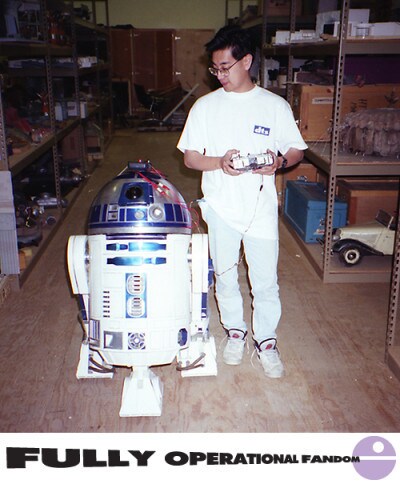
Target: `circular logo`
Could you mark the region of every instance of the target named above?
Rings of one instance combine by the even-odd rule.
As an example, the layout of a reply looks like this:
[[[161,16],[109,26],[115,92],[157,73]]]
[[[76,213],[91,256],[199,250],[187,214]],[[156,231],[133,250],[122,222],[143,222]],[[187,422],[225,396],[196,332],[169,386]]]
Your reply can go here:
[[[360,441],[354,449],[353,456],[359,457],[361,461],[353,463],[354,467],[359,474],[363,477],[370,480],[379,480],[384,478],[392,472],[396,463],[396,455],[395,450],[391,443],[379,436],[370,436]]]

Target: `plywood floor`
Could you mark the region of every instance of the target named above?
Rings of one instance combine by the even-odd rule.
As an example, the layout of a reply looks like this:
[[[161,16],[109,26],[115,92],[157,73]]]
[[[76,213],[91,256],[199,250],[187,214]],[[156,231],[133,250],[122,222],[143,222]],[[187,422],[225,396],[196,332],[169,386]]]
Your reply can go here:
[[[181,155],[174,149],[179,135],[175,133],[137,133],[125,129],[116,135],[108,150],[106,158],[87,183],[68,216],[20,292],[12,294],[0,310],[0,432],[368,432],[395,432],[400,430],[400,383],[383,363],[389,286],[380,284],[322,284],[285,227],[281,225],[281,249],[279,270],[283,313],[279,331],[280,347],[288,375],[282,380],[266,380],[250,347],[241,366],[228,368],[221,361],[224,334],[219,324],[215,302],[211,297],[211,331],[217,341],[219,373],[217,377],[197,378],[181,378],[174,365],[153,368],[164,384],[163,415],[159,417],[119,418],[119,411],[123,380],[129,370],[119,369],[113,380],[77,380],[75,374],[81,339],[81,329],[77,319],[77,304],[70,290],[65,261],[66,243],[70,235],[84,233],[89,205],[101,186],[119,172],[130,159],[150,159],[181,191],[188,202],[199,197],[199,174],[182,168]],[[240,273],[245,299],[247,320],[250,324],[250,301],[245,269],[241,265]]]

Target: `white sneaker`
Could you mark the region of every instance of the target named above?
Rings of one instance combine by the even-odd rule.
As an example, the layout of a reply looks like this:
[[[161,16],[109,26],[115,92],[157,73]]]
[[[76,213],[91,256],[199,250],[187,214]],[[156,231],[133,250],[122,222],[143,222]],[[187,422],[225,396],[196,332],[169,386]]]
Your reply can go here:
[[[284,374],[284,367],[280,358],[279,353],[277,349],[269,349],[258,353],[259,358],[264,370],[265,375],[271,378],[281,378]]]
[[[223,353],[223,361],[228,365],[239,365],[242,361],[246,340],[245,341],[246,333],[241,330],[232,329],[228,331],[228,340]]]

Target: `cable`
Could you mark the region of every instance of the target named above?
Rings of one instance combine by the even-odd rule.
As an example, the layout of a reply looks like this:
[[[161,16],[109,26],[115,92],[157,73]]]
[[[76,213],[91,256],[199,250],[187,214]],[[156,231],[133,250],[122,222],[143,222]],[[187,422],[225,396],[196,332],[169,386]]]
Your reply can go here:
[[[245,230],[243,234],[246,234],[250,228],[255,218],[257,210],[260,197],[263,187],[264,183],[263,184],[264,178],[262,174],[261,177],[261,183],[257,197],[256,203],[255,206],[253,216],[246,230]]]
[[[179,362],[177,367],[176,368],[177,371],[182,371],[194,369],[202,367],[206,366],[205,365],[204,363],[200,364],[198,363],[204,359],[206,354],[203,351],[198,358],[190,364],[186,366],[183,367],[181,362]]]
[[[195,225],[198,233],[199,233],[203,232],[200,230],[200,216],[198,212],[193,208],[193,204],[199,202],[199,200],[192,200],[189,205],[189,207],[186,207],[190,215],[191,215],[193,224]],[[193,217],[193,214],[195,214],[195,217]]]
[[[90,356],[88,362],[89,362],[94,365],[92,366],[88,365],[88,369],[94,372],[101,373],[115,373],[115,369],[111,366],[104,366],[96,361],[94,360],[92,356]],[[81,324],[84,331],[84,336],[83,343],[89,345],[89,350],[91,350],[90,347],[90,343],[93,339],[88,336],[86,329],[86,325],[83,319],[82,313],[80,311],[78,314],[78,319]]]
[[[97,362],[91,357],[89,357],[89,362],[94,365],[94,367],[90,366],[89,367],[88,369],[94,372],[106,374],[111,373],[115,373],[115,368],[111,367],[107,367],[102,365]]]
[[[264,183],[264,177],[265,176],[261,175],[261,184],[258,193],[256,203],[254,208],[254,212],[249,224],[245,230],[243,234],[243,236],[248,232],[255,219],[259,201],[262,189],[263,189]],[[239,266],[242,262],[244,258],[245,255],[244,250],[238,261],[230,267],[221,273],[219,273],[215,272],[216,277],[221,276],[228,272],[234,268]]]

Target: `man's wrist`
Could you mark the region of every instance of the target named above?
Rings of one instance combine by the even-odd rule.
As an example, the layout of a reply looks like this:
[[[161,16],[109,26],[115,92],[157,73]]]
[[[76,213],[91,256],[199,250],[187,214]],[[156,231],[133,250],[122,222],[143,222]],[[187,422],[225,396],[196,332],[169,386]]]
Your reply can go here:
[[[281,163],[279,169],[285,169],[287,167],[288,163],[287,159],[283,156],[281,158]]]

